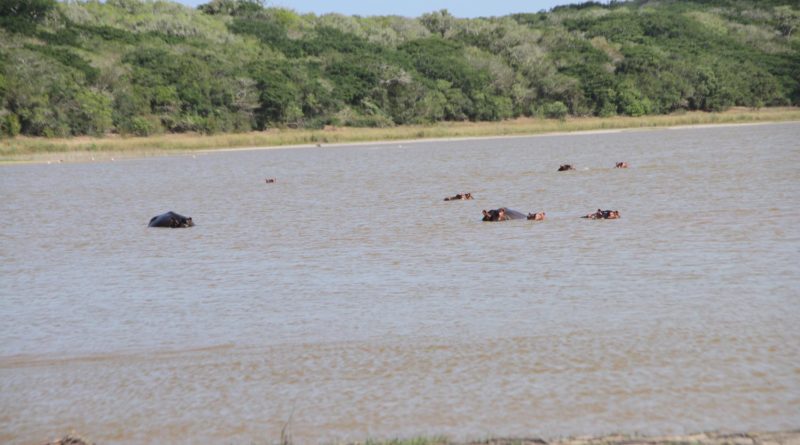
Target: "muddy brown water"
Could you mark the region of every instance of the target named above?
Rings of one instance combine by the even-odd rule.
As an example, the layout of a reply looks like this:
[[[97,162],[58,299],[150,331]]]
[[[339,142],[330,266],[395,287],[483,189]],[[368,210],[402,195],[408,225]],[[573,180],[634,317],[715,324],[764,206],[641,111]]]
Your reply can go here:
[[[567,135],[214,153],[101,163],[7,166],[0,168],[0,442],[14,444],[40,443],[74,430],[99,443],[274,443],[285,427],[297,444],[429,435],[468,439],[494,436],[543,437],[621,432],[672,434],[710,430],[782,430],[800,424],[800,123]],[[547,212],[547,220],[481,223],[481,210],[500,207]],[[196,227],[177,230],[147,228],[150,217],[169,210],[193,217]],[[620,220],[592,221],[578,218],[599,208],[620,210]],[[471,191],[475,200],[444,202],[444,197]],[[574,164],[576,171],[556,172],[562,163]],[[630,169],[613,169],[617,161],[628,161]]]

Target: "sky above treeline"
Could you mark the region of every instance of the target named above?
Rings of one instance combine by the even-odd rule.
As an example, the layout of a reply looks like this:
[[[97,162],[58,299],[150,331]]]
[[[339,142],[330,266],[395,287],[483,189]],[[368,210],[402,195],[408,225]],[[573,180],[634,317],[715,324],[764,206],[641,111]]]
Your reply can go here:
[[[409,17],[417,17],[425,13],[443,9],[447,9],[453,16],[465,18],[500,16],[521,12],[537,12],[541,10],[548,10],[556,6],[575,3],[582,3],[586,0],[433,0],[349,0],[345,1],[321,0],[265,0],[265,6],[272,7],[283,7],[291,9],[299,13],[314,13],[318,15],[329,13],[337,13],[348,15],[370,16],[375,15],[397,15]],[[175,0],[189,6],[195,6],[209,2],[211,0]],[[609,0],[599,0],[604,4]]]

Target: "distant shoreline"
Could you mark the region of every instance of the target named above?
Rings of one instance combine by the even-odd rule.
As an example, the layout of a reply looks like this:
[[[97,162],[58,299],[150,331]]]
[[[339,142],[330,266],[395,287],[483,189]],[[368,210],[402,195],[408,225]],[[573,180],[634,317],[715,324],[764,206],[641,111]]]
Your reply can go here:
[[[609,129],[562,131],[527,134],[473,136],[453,137],[438,137],[396,140],[385,140],[350,142],[343,142],[324,144],[324,147],[329,148],[356,146],[394,145],[435,142],[450,142],[480,140],[529,138],[534,137],[553,137],[571,135],[591,135],[616,134],[629,132],[674,129],[693,129],[716,128],[750,126],[800,122],[800,120],[787,120],[785,121],[765,121],[730,123],[664,126],[642,127],[630,127]],[[323,146],[312,144],[297,144],[293,145],[219,148],[193,150],[194,153],[209,153],[251,151],[278,149],[313,148]]]
[[[290,129],[277,129],[260,132],[212,135],[188,134],[173,134],[145,137],[129,137],[111,136],[99,138],[81,137],[56,139],[20,137],[0,141],[0,165],[25,163],[98,162],[172,155],[285,148],[331,147],[355,145],[386,145],[436,141],[450,141],[512,137],[553,136],[568,134],[601,134],[650,129],[679,128],[699,128],[726,125],[763,124],[800,121],[800,108],[794,107],[755,109],[736,108],[720,113],[693,112],[669,115],[633,117],[588,118],[571,118],[563,121],[528,118],[496,122],[446,122],[428,126],[405,126],[384,128],[328,127],[320,130]]]

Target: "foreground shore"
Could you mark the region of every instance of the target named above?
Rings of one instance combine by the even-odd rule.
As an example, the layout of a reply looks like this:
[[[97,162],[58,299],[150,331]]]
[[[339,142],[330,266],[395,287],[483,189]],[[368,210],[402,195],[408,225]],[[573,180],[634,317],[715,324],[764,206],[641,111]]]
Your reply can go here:
[[[661,436],[616,435],[593,437],[579,437],[547,441],[539,439],[493,439],[477,442],[467,442],[468,445],[484,444],[489,445],[636,445],[796,445],[800,444],[800,430],[790,430],[775,432],[758,432],[736,433],[710,432],[685,435]]]
[[[328,128],[317,130],[274,129],[262,132],[216,135],[174,134],[146,137],[129,137],[111,136],[100,138],[80,137],[56,139],[20,137],[0,141],[0,163],[89,162],[230,149],[256,149],[324,146],[335,144],[418,141],[432,139],[454,139],[507,136],[525,136],[593,131],[621,131],[627,129],[660,128],[686,126],[800,121],[800,108],[794,107],[756,109],[736,108],[720,113],[693,112],[659,116],[593,118],[572,118],[561,121],[528,118],[497,122],[452,122],[426,126],[407,126],[387,128]]]
[[[577,437],[547,441],[539,438],[500,438],[463,442],[453,442],[445,438],[417,438],[404,440],[374,441],[369,440],[363,445],[800,445],[800,429],[774,432],[758,432],[736,433],[710,432],[685,435],[659,436],[615,435],[591,437]],[[93,445],[94,441],[75,435],[67,435],[60,439],[48,443],[45,445]],[[279,445],[291,445],[293,441],[288,437],[282,437]],[[361,445],[356,443],[352,445]]]

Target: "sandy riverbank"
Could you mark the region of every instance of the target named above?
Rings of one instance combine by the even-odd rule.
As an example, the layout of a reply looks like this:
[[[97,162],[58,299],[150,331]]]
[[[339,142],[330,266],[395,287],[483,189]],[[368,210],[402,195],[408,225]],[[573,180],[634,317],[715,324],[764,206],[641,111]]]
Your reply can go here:
[[[159,156],[207,153],[213,151],[288,148],[331,147],[346,145],[369,144],[399,145],[430,140],[460,140],[484,138],[519,137],[581,133],[600,133],[667,128],[677,128],[716,125],[734,125],[800,121],[800,107],[783,107],[757,110],[738,108],[719,113],[696,112],[659,116],[596,118],[573,118],[563,121],[526,118],[497,122],[451,122],[428,126],[409,126],[386,128],[328,128],[320,130],[301,130],[281,129],[240,134],[209,135],[187,134],[175,134],[146,137],[129,137],[111,136],[100,138],[83,137],[55,139],[19,137],[0,141],[0,164],[29,163],[96,162]]]
[[[786,430],[788,431],[734,433],[712,432],[682,435],[658,436],[616,435],[589,437],[576,437],[549,441],[536,438],[499,438],[465,442],[452,442],[445,438],[418,438],[403,440],[379,441],[367,441],[371,445],[800,445],[800,430]],[[47,445],[91,445],[96,444],[90,440],[77,435],[67,435],[60,439],[47,443]],[[281,445],[291,445],[292,441],[288,437],[281,440]]]

